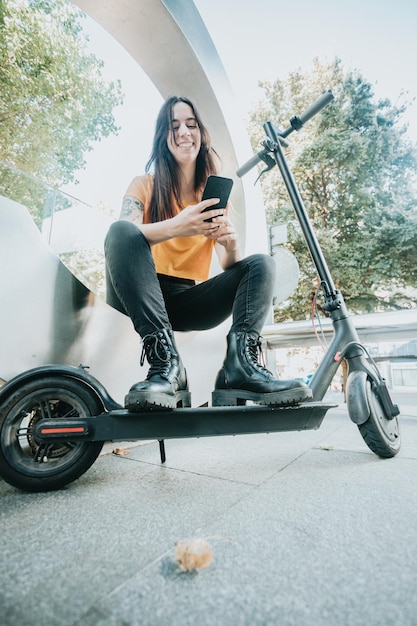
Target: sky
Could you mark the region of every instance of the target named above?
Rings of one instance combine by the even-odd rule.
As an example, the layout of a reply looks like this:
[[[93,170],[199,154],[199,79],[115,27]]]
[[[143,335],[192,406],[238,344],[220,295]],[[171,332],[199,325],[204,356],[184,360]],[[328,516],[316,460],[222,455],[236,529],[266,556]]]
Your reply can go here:
[[[404,90],[410,99],[417,98],[417,74],[415,68],[417,57],[417,0],[297,0],[296,4],[277,0],[194,0],[223,63],[244,120],[262,98],[263,92],[258,86],[258,80],[285,79],[289,73],[298,70],[310,71],[315,56],[323,62],[339,57],[345,69],[356,69],[372,84],[376,98],[388,98],[395,104]],[[102,203],[118,213],[123,195],[130,181],[134,176],[142,173],[150,151],[154,124],[162,99],[150,80],[128,53],[100,27],[88,18],[85,26],[89,34],[91,50],[105,61],[105,72],[110,80],[120,78],[125,96],[123,106],[115,110],[116,120],[121,129],[118,136],[101,140],[87,156],[85,170],[76,174],[80,184],[66,186],[65,191],[92,205]],[[409,125],[409,137],[417,143],[417,103],[413,103],[404,119]],[[143,103],[145,98],[148,104],[149,115],[138,115],[138,102]]]

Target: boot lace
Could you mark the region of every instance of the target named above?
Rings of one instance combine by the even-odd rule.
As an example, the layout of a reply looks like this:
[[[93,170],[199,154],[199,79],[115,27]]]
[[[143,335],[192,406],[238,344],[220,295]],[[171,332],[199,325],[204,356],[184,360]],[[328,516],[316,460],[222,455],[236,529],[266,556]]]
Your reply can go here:
[[[261,336],[255,338],[255,337],[248,334],[247,337],[247,354],[249,359],[255,367],[265,373],[271,374],[271,372],[266,368],[266,364],[262,348]]]
[[[146,357],[150,367],[146,379],[147,381],[153,376],[157,374],[167,379],[170,367],[171,353],[168,343],[163,333],[152,333],[144,337],[140,361],[140,365],[143,366]]]

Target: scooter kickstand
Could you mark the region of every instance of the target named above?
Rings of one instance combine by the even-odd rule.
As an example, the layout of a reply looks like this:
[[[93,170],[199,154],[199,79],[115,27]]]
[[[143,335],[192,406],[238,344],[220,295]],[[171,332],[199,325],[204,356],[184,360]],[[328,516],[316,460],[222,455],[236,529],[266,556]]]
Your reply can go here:
[[[164,439],[160,439],[159,441],[158,439],[159,445],[161,464],[165,463],[166,459],[165,446]]]

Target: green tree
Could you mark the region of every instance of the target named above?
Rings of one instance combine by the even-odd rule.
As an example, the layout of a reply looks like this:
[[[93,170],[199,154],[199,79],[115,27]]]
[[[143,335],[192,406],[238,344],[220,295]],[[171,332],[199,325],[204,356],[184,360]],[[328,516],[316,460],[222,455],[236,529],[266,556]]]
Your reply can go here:
[[[251,115],[249,129],[254,150],[258,150],[262,135],[262,123],[268,120],[281,126],[296,113],[301,113],[323,90],[331,88],[335,96],[335,101],[309,122],[296,137],[290,136],[291,145],[287,155],[302,196],[337,285],[341,290],[351,311],[357,313],[407,308],[415,305],[417,299],[412,295],[417,286],[417,267],[415,260],[417,245],[417,212],[416,189],[417,155],[416,148],[407,137],[406,128],[401,119],[409,104],[404,94],[400,96],[401,104],[395,105],[388,100],[375,100],[371,85],[356,71],[344,71],[340,59],[328,64],[321,64],[316,58],[311,73],[292,72],[286,80],[259,83],[265,92],[265,98]],[[299,286],[289,300],[276,308],[275,321],[303,319],[308,315],[317,282],[317,275],[279,174],[276,168],[261,179],[269,224],[284,222],[288,224],[289,239],[288,248],[297,255],[300,266]]]
[[[0,192],[27,205],[39,222],[43,209],[43,187],[33,179],[31,184],[17,174],[18,169],[55,188],[74,180],[75,172],[85,165],[84,154],[92,149],[94,143],[118,131],[113,114],[113,108],[122,103],[120,83],[108,82],[103,78],[103,62],[87,51],[88,40],[82,29],[83,13],[66,0],[0,0],[0,159],[13,168],[2,166]]]

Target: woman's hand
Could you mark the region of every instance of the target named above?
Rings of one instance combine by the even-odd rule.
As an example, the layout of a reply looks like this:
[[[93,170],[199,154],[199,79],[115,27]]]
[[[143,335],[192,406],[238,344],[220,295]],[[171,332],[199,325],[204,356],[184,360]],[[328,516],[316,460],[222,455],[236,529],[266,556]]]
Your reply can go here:
[[[194,205],[188,206],[173,217],[163,221],[149,224],[140,224],[139,226],[151,246],[175,237],[188,237],[196,235],[203,235],[214,240],[222,246],[229,252],[236,252],[237,248],[237,237],[235,229],[227,216],[228,210],[222,209],[210,209],[210,207],[220,201],[216,198],[212,198],[200,202]],[[206,222],[208,218],[213,218],[213,222]],[[206,207],[208,210],[203,212]]]
[[[223,216],[214,217],[212,223],[212,230],[206,237],[216,241],[216,248],[222,268],[226,269],[241,259],[238,242],[238,237],[236,229],[229,217],[229,210],[227,209]]]
[[[229,250],[236,249],[238,238],[236,229],[226,214],[222,216],[214,217],[211,223],[211,231],[205,236],[214,240]]]
[[[211,206],[218,203],[219,198],[212,198],[200,202],[197,204],[188,206],[181,211],[170,220],[172,229],[175,237],[186,237],[201,234],[209,237],[219,228],[219,224],[205,221],[210,218],[217,219],[224,213],[225,209],[214,209],[210,210]],[[204,209],[209,209],[204,213]]]

